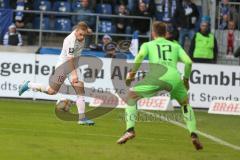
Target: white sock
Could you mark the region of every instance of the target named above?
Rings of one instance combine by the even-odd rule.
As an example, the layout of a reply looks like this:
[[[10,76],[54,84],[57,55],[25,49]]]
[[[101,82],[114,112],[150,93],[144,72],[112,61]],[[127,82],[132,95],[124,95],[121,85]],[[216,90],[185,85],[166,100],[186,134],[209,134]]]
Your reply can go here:
[[[48,89],[49,87],[45,85],[39,83],[35,83],[29,82],[28,85],[29,88],[36,92],[38,91],[41,92],[47,93],[48,91]]]
[[[85,118],[85,104],[84,97],[82,96],[78,96],[77,100],[76,101],[76,105],[78,110],[79,118],[80,119]]]

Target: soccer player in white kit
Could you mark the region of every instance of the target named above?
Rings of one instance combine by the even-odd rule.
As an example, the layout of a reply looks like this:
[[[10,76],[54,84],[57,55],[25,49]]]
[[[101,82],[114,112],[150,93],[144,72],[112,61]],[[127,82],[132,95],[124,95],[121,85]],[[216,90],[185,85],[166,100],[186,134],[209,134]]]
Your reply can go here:
[[[19,91],[19,95],[21,96],[24,92],[30,89],[33,91],[38,92],[42,92],[51,95],[57,94],[61,86],[64,82],[65,79],[68,78],[77,95],[76,105],[78,110],[79,115],[79,119],[78,123],[84,125],[94,125],[94,122],[86,117],[85,116],[85,112],[84,89],[84,84],[80,70],[76,68],[78,67],[75,62],[79,56],[80,56],[85,44],[85,36],[91,33],[91,29],[87,26],[87,24],[83,22],[79,22],[73,32],[64,39],[63,46],[58,62],[56,66],[56,70],[54,74],[50,79],[50,81],[49,85],[39,84],[41,83],[35,83],[28,81],[25,82],[22,86]]]

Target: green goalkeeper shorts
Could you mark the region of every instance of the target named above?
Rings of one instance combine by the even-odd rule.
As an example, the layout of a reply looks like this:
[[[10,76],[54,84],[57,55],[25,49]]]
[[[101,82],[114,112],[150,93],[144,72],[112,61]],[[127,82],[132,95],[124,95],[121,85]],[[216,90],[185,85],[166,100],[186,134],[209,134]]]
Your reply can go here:
[[[143,98],[147,97],[151,97],[155,95],[160,92],[169,92],[171,96],[171,99],[175,99],[180,102],[185,99],[188,95],[187,96],[187,91],[182,80],[181,79],[180,73],[175,69],[167,69],[161,73],[157,72],[153,72],[149,74],[142,80],[137,83],[132,89],[138,96]],[[159,76],[160,74],[160,78]]]

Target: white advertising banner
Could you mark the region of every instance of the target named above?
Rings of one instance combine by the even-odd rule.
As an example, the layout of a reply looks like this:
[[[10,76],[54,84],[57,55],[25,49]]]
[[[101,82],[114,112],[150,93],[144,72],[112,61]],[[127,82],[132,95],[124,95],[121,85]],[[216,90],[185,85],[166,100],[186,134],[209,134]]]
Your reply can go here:
[[[174,109],[172,104],[171,103],[170,97],[166,96],[153,96],[155,97],[148,98],[144,98],[139,100],[137,104],[138,109],[147,110],[154,110],[169,111],[173,111]],[[124,108],[127,106],[126,102],[117,96],[117,99],[115,100],[110,96],[108,99],[104,98],[98,99],[100,98],[95,98],[91,99],[90,104],[88,104],[92,107],[102,107],[100,106],[109,107]],[[117,106],[114,106],[117,100]]]
[[[219,100],[215,100],[213,101],[212,101],[210,106],[209,109],[208,113],[215,114],[233,115],[240,115],[240,101],[227,101]]]
[[[36,69],[34,58],[35,60],[35,55],[33,54],[26,54],[22,53],[14,54],[10,52],[5,52],[7,53],[1,53],[0,56],[0,97],[19,97],[18,94],[18,90],[20,86],[24,81],[25,79],[27,80],[34,81],[34,76],[36,72],[35,67]],[[32,98],[33,96],[33,92],[28,92],[21,97],[24,98]]]
[[[209,108],[210,105],[213,100],[239,101],[240,101],[240,66],[215,65],[207,64],[193,64],[192,72],[190,80],[190,87],[189,96],[190,102],[194,107]]]
[[[25,92],[22,97],[19,97],[17,92],[20,85],[27,80],[47,84],[50,76],[54,70],[54,67],[59,57],[55,55],[39,55],[19,53],[7,53],[0,52],[0,97],[34,98],[39,99],[45,99],[56,100],[61,95],[51,96],[41,93]],[[204,108],[208,108],[213,100],[217,100],[240,101],[240,96],[239,92],[240,88],[240,67],[238,66],[215,65],[203,64],[193,64],[192,75],[191,73],[190,84],[189,99],[193,107]],[[119,84],[123,84],[124,78],[128,69],[124,60],[118,60],[120,65],[111,65],[112,60],[107,58],[100,58],[103,64],[102,68],[97,70],[89,67],[86,65],[80,67],[84,78],[97,78],[94,82],[85,81],[85,87],[88,88],[89,95],[95,95],[96,93],[100,94],[104,92],[109,92],[116,96],[127,93],[125,85],[117,85],[113,86],[113,80],[122,81],[123,82]],[[72,95],[68,95],[67,98],[75,99],[76,96]],[[179,69],[183,72],[183,65],[179,65]],[[90,101],[91,98],[87,98],[86,101]],[[69,85],[69,82],[65,83]],[[176,103],[172,104],[176,106]]]

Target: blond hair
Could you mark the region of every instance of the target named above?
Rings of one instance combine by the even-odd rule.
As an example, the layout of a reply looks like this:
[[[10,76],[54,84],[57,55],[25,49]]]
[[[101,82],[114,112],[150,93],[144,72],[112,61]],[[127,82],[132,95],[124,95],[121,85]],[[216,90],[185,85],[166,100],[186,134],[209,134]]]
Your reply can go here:
[[[74,29],[79,30],[81,29],[82,30],[87,32],[89,28],[87,24],[84,22],[79,22],[74,28]]]
[[[159,36],[164,37],[166,33],[166,29],[167,27],[166,23],[158,21],[155,21],[153,24],[153,29],[152,27],[153,31],[154,32],[158,35],[156,36]]]

